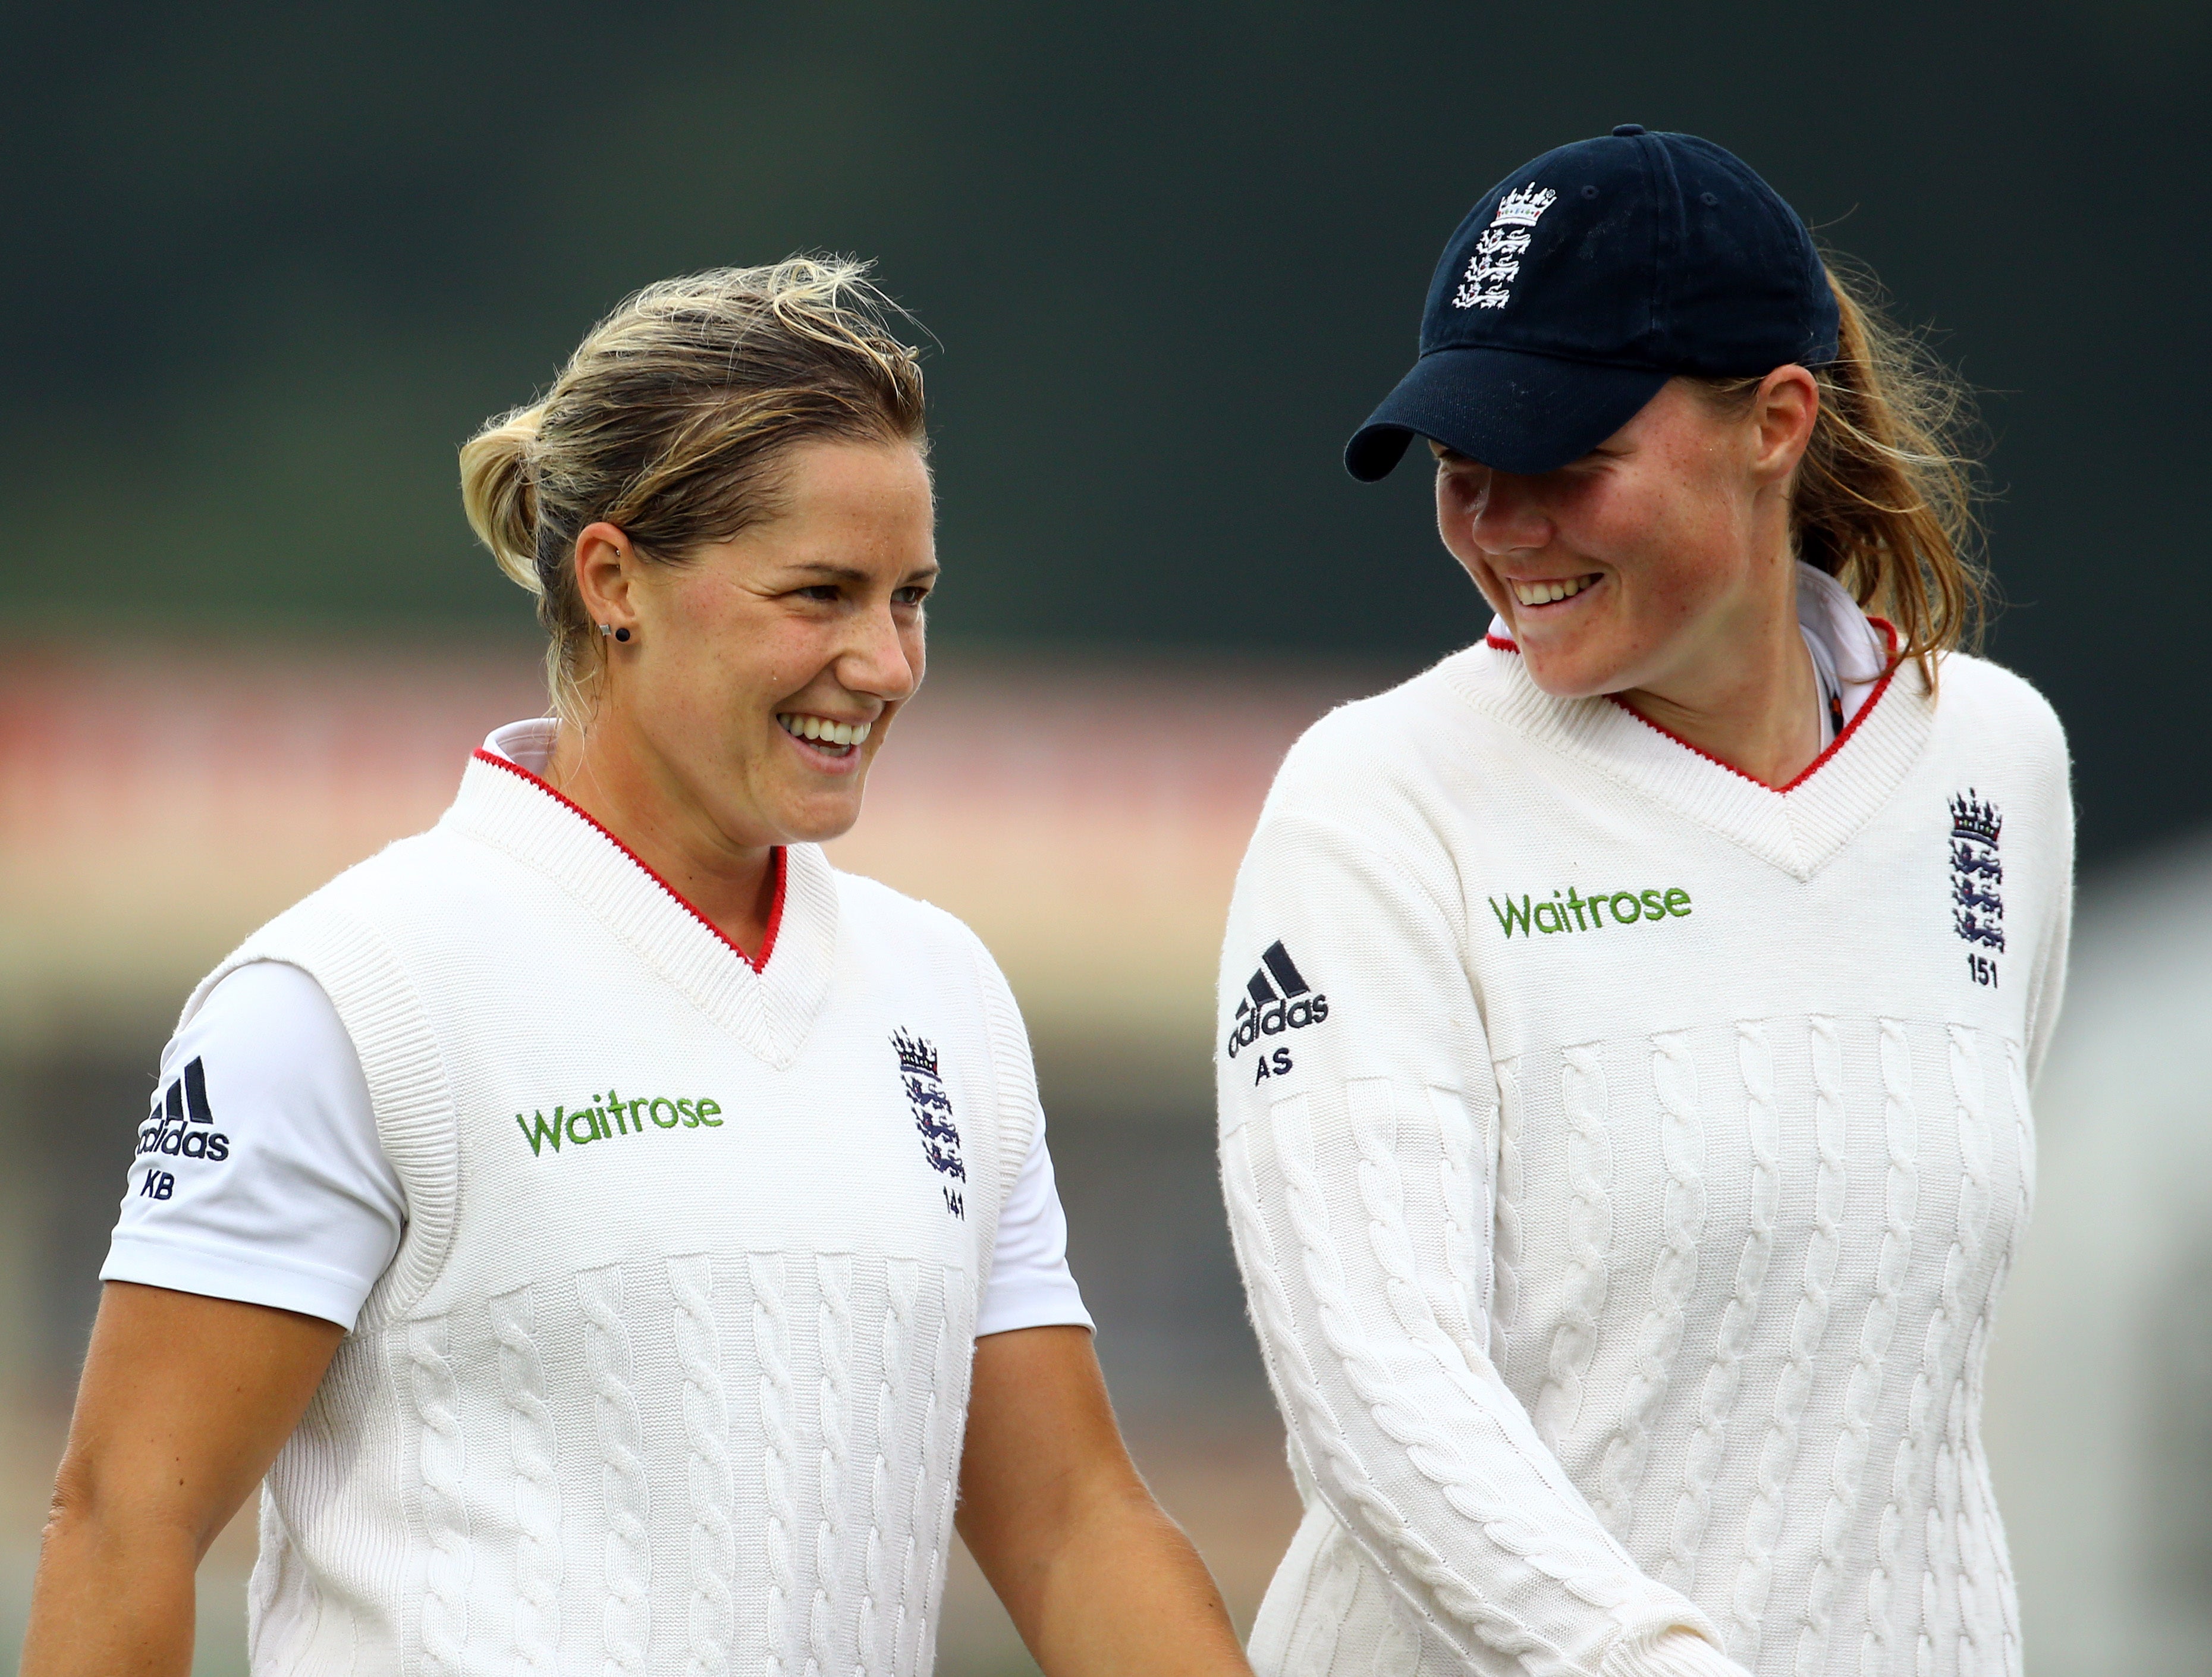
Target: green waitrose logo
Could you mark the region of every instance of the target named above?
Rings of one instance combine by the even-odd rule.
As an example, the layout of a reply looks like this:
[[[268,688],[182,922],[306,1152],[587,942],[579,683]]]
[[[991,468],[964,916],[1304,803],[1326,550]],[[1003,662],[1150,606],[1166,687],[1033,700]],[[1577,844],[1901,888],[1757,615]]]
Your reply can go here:
[[[589,1103],[571,1110],[557,1104],[550,1122],[540,1110],[526,1118],[519,1113],[515,1118],[535,1157],[549,1144],[556,1154],[566,1143],[578,1147],[618,1136],[641,1134],[648,1130],[720,1127],[722,1109],[712,1097],[683,1098],[651,1097],[624,1102],[611,1087],[605,1095],[592,1094]]]
[[[1609,922],[1619,927],[1687,916],[1692,912],[1691,894],[1680,888],[1590,894],[1587,898],[1571,887],[1563,893],[1555,890],[1550,901],[1534,901],[1526,894],[1517,901],[1509,896],[1502,906],[1495,897],[1487,899],[1505,937],[1597,931]]]

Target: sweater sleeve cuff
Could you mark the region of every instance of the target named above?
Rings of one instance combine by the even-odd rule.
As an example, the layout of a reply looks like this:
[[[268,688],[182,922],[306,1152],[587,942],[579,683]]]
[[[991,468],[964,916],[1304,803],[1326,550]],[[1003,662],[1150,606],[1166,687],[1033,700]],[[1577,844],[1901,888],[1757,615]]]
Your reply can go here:
[[[1744,1670],[1705,1637],[1684,1627],[1672,1626],[1656,1635],[1641,1635],[1622,1639],[1609,1651],[1600,1667],[1600,1677],[1747,1677]]]

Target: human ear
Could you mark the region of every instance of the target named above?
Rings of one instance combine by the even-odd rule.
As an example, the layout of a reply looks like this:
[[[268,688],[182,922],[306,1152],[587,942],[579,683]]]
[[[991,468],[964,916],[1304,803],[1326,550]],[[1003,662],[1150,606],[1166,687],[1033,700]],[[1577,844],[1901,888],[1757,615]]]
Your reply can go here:
[[[1753,404],[1753,422],[1756,427],[1753,466],[1756,475],[1768,479],[1785,477],[1794,471],[1810,441],[1820,406],[1819,386],[1809,370],[1793,363],[1774,369],[1759,386]]]
[[[574,560],[580,598],[592,623],[609,629],[635,627],[635,614],[630,595],[639,562],[625,534],[614,525],[601,520],[587,526],[577,536]]]

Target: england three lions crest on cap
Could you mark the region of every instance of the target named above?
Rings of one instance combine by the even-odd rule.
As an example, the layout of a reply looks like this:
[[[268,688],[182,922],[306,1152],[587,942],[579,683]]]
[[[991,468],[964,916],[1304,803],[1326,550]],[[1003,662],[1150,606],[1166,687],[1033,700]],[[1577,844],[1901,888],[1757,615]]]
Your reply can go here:
[[[1533,182],[1524,188],[1504,193],[1488,228],[1480,235],[1452,303],[1455,308],[1501,308],[1510,300],[1512,283],[1518,275],[1521,258],[1530,246],[1532,228],[1557,199],[1557,192],[1548,188],[1538,190]]]

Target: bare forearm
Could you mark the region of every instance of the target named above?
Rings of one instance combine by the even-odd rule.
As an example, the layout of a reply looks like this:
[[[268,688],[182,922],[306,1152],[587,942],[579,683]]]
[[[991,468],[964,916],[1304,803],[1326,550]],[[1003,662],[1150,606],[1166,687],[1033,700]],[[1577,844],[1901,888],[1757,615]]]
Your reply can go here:
[[[338,1324],[272,1308],[111,1280],[104,1287],[39,1564],[22,1670],[26,1677],[188,1677],[193,1652],[195,1570],[204,1552],[260,1480],[313,1394],[345,1330]]]
[[[1040,1559],[1031,1573],[1024,1634],[1047,1677],[1242,1677],[1249,1671],[1213,1579],[1185,1535],[1139,1486],[1131,1494],[1106,1501],[1073,1529],[1058,1552]]]
[[[58,1515],[47,1528],[33,1588],[28,1629],[21,1669],[23,1677],[189,1677],[194,1644],[196,1546],[188,1534],[155,1529],[120,1530],[94,1519]]]

